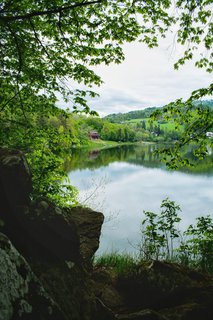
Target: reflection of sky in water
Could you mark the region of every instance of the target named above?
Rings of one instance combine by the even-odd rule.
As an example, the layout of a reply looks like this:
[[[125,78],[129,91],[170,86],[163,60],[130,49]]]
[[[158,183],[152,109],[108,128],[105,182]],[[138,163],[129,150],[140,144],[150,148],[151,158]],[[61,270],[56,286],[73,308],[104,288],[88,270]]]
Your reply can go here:
[[[181,206],[182,211],[180,215],[183,219],[180,225],[180,229],[185,229],[190,223],[194,223],[195,217],[200,215],[213,214],[213,176],[193,175],[177,172],[166,171],[158,168],[148,168],[122,162],[115,162],[106,167],[102,167],[94,170],[89,169],[72,171],[70,174],[71,183],[79,189],[80,195],[80,199],[84,199],[88,198],[87,204],[97,210],[101,210],[109,221],[104,224],[102,231],[101,246],[100,244],[99,253],[114,250],[127,251],[127,252],[135,250],[132,245],[134,245],[140,240],[140,223],[143,217],[143,210],[158,212],[162,200],[168,197],[173,200]]]

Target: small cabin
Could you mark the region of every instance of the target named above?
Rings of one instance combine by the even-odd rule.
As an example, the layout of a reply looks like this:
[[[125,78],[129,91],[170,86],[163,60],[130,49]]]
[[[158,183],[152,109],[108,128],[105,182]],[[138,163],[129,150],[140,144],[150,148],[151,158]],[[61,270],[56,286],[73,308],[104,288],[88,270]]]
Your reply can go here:
[[[100,137],[99,133],[96,131],[90,131],[89,134],[90,139],[93,140],[101,138]]]

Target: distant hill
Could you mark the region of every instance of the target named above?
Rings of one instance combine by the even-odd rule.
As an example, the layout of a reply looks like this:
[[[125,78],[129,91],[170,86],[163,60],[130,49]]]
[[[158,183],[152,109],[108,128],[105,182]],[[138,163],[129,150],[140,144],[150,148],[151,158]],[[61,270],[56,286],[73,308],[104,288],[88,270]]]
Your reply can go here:
[[[113,123],[121,123],[125,121],[132,120],[130,119],[135,119],[148,118],[151,114],[151,113],[157,109],[157,107],[151,107],[141,110],[139,110],[131,111],[127,113],[123,113],[111,114],[104,117],[104,119],[105,119]]]
[[[121,113],[111,114],[104,117],[104,119],[105,119],[112,123],[121,123],[130,120],[134,119],[138,119],[149,118],[152,112],[153,112],[160,107],[150,107],[142,110],[136,110],[125,113]],[[201,101],[197,101],[196,100],[195,105],[199,104],[203,106],[203,107],[207,107],[213,110],[213,100],[205,100]]]
[[[210,100],[196,101],[195,104],[201,104],[201,102],[203,107],[208,107],[213,110],[213,100],[212,99]]]

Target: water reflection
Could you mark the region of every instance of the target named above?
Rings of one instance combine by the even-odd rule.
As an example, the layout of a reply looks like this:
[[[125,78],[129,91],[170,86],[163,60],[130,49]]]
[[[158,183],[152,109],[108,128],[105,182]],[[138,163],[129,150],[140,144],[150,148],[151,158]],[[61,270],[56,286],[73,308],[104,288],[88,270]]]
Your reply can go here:
[[[154,152],[159,149],[159,145],[153,144],[146,144],[142,145],[126,145],[108,149],[87,151],[87,149],[72,149],[72,156],[70,161],[66,163],[66,168],[68,172],[73,170],[80,169],[96,169],[101,167],[106,166],[113,162],[125,162],[150,168],[161,168],[167,170],[165,164],[160,161],[160,155]],[[191,173],[199,173],[203,174],[206,172],[208,175],[213,174],[213,154],[210,154],[207,158],[201,161],[191,168],[181,168],[180,171]],[[194,159],[193,154],[191,149],[188,153],[189,158],[193,161]]]
[[[105,215],[107,219],[114,216],[114,219],[104,225],[99,253],[106,251],[116,250],[123,251],[135,251],[134,245],[139,242],[140,236],[140,223],[143,217],[143,210],[150,210],[155,212],[159,212],[159,207],[162,200],[168,197],[181,205],[182,211],[181,215],[183,219],[180,228],[183,229],[194,221],[195,217],[200,215],[213,213],[213,199],[212,195],[213,185],[213,176],[212,157],[210,157],[191,170],[186,169],[181,172],[167,170],[164,164],[159,161],[159,155],[153,152],[158,147],[152,144],[141,146],[126,146],[99,151],[75,150],[73,153],[71,162],[67,163],[67,168],[70,172],[71,183],[80,190],[80,200],[88,199],[87,204],[97,210],[101,210]]]

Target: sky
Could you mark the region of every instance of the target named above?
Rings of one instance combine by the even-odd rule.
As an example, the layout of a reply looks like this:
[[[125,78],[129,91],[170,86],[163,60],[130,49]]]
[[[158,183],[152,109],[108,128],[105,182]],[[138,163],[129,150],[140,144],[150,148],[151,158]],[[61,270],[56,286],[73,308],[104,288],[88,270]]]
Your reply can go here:
[[[93,89],[100,94],[100,97],[89,101],[91,109],[97,111],[101,117],[108,114],[122,112],[122,113],[154,106],[162,106],[179,98],[185,98],[189,97],[192,91],[200,88],[209,86],[212,81],[212,75],[201,69],[196,68],[193,61],[188,62],[178,70],[174,70],[173,64],[181,57],[182,48],[174,48],[173,44],[174,37],[172,34],[165,39],[160,40],[159,47],[152,49],[147,48],[146,44],[140,43],[132,43],[124,45],[125,60],[119,65],[112,64],[108,66],[103,65],[95,67],[94,70],[101,77],[104,82],[100,87],[94,87]]]

